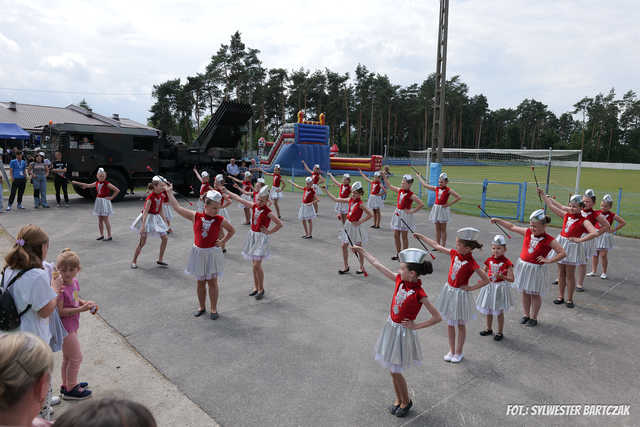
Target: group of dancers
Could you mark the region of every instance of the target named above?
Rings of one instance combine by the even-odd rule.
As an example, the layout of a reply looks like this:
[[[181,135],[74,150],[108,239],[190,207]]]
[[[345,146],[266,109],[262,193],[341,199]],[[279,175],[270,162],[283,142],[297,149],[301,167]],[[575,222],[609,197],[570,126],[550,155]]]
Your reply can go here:
[[[431,326],[445,319],[448,325],[449,348],[443,359],[453,364],[463,361],[467,322],[476,318],[477,311],[486,316],[486,328],[479,333],[500,342],[504,336],[504,314],[515,305],[511,292],[513,287],[521,293],[523,315],[519,322],[529,327],[536,327],[543,297],[551,284],[548,264],[558,263],[558,296],[553,303],[574,307],[574,292],[583,288],[584,276],[594,276],[600,260],[605,280],[608,266],[607,253],[613,246],[613,233],[625,225],[625,221],[611,211],[613,200],[608,194],[603,197],[599,210],[594,211],[595,193],[588,189],[584,195],[572,195],[566,207],[539,189],[540,198],[552,212],[563,219],[562,230],[556,238],[546,232],[550,219],[543,208],[531,213],[528,226],[524,227],[499,218],[489,219],[503,232],[494,236],[491,242],[491,255],[481,264],[474,259],[473,252],[484,247],[479,240],[480,231],[469,226],[457,229],[454,247],[447,247],[447,225],[450,219],[450,207],[462,199],[450,186],[447,173],[440,174],[437,187],[430,185],[417,173],[418,178],[426,188],[435,192],[435,202],[429,216],[434,225],[435,239],[416,232],[414,215],[424,208],[424,202],[411,191],[414,176],[404,175],[399,186],[392,185],[385,173],[375,172],[371,178],[360,172],[365,181],[370,182],[370,193],[366,205],[363,200],[365,191],[360,181],[351,182],[351,175],[344,174],[340,183],[330,172],[325,175],[340,188],[335,196],[327,189],[325,177],[318,164],[311,168],[302,161],[309,175],[303,187],[290,180],[292,186],[303,191],[298,216],[304,230],[303,239],[313,239],[313,220],[318,216],[319,194],[325,193],[335,204],[335,213],[341,229],[338,237],[343,264],[338,274],[350,274],[349,252],[355,253],[359,264],[356,274],[365,274],[365,260],[395,284],[389,315],[375,347],[375,359],[391,372],[396,398],[388,411],[398,417],[405,417],[412,406],[403,370],[422,362],[422,353],[416,330]],[[217,175],[211,185],[209,173],[194,171],[201,184],[197,209],[189,209],[178,203],[171,184],[160,176],[153,177],[143,209],[130,227],[140,235],[131,266],[135,270],[138,258],[149,234],[162,238],[157,265],[167,267],[163,258],[174,212],[192,223],[194,237],[185,272],[196,279],[199,305],[193,316],[198,317],[206,313],[206,297],[208,288],[211,320],[219,319],[217,304],[219,291],[218,280],[222,277],[226,245],[236,232],[227,208],[235,201],[244,212],[245,225],[250,225],[241,254],[252,263],[254,285],[249,295],[259,300],[265,296],[262,262],[270,256],[271,236],[282,228],[279,204],[284,186],[279,165],[275,165],[270,186],[261,177],[252,185],[252,174],[247,172],[241,181],[231,176],[241,196],[225,188],[225,175]],[[395,252],[390,260],[399,261],[399,266],[392,269],[384,265],[364,248],[368,239],[365,223],[373,218],[372,230],[380,228],[383,194],[390,191],[398,194],[390,225],[394,233]],[[112,212],[110,200],[118,190],[106,181],[106,172],[99,170],[96,182],[84,186],[95,186],[98,192],[93,213],[99,217],[100,239],[111,240],[108,218]],[[449,271],[446,281],[433,304],[422,287],[421,276],[433,273],[432,250],[449,256]],[[524,237],[518,261],[514,264],[506,257],[508,231]],[[423,304],[430,314],[429,321],[414,322]],[[409,248],[409,232],[425,249]],[[102,224],[107,224],[108,238],[103,235]],[[493,317],[497,317],[497,332],[493,332]],[[586,267],[590,262],[593,270],[587,275]],[[474,302],[471,293],[479,290]],[[472,283],[474,273],[478,281]]]

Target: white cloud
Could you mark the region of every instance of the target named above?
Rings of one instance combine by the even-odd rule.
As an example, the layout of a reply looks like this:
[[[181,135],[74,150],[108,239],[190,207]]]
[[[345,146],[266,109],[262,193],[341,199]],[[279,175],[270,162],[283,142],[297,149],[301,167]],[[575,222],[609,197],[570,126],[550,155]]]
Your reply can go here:
[[[6,49],[12,52],[16,53],[20,51],[20,47],[15,41],[0,33],[0,49]]]

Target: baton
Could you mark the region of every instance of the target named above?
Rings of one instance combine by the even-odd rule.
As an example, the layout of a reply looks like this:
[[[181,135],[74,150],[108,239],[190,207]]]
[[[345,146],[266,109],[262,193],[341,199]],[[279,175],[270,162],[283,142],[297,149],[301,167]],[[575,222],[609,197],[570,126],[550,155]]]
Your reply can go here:
[[[499,224],[495,223],[493,224],[497,226],[498,230],[499,228],[510,240],[511,238],[511,237]],[[480,205],[476,206],[480,209],[483,214],[489,218],[491,218],[491,217]]]
[[[352,247],[356,245],[353,244],[353,242],[345,228],[343,228],[343,230],[347,237],[349,242]],[[365,270],[363,264],[363,269],[362,269],[364,276],[364,277],[368,277],[368,273]],[[358,261],[359,263],[360,261],[360,255],[356,252],[353,253],[355,254]]]
[[[416,239],[423,247],[429,254],[434,261],[436,259],[434,255],[432,254],[430,249],[426,247],[424,243],[419,239]],[[413,230],[411,228],[406,222],[399,214],[399,211],[394,214],[397,215],[402,222],[409,230],[412,234],[415,234]]]

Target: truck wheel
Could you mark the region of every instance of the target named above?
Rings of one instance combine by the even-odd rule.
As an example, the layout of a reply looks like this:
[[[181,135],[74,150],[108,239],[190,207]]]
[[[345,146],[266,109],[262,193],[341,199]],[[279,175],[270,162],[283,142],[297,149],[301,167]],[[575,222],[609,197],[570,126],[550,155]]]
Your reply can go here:
[[[96,198],[96,194],[94,189],[84,189],[78,186],[74,185],[73,186],[73,187],[76,193],[82,197],[88,199],[92,200]]]
[[[107,180],[115,186],[120,190],[116,198],[113,199],[114,203],[122,200],[126,194],[128,189],[128,185],[127,181],[121,172],[117,170],[107,170]]]

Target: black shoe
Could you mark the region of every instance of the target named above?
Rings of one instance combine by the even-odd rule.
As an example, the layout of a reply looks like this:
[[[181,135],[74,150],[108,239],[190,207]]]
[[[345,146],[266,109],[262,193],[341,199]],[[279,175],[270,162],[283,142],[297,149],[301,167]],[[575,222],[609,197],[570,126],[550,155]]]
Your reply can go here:
[[[400,406],[399,404],[397,405],[391,405],[388,409],[390,413],[390,414],[395,415],[396,413],[396,412]]]
[[[99,236],[101,237],[96,238],[97,241],[104,240],[104,236]]]
[[[498,333],[494,336],[494,340],[497,341],[501,341],[503,339],[503,335],[502,333]]]
[[[338,270],[338,272],[340,275],[347,274],[349,271],[349,267],[348,267],[344,270]]]
[[[260,300],[263,299],[264,295],[264,291],[261,291],[260,293],[259,291],[255,297],[256,300]]]
[[[555,280],[551,283],[554,285],[558,285],[559,283],[559,281],[557,280]]]
[[[199,317],[205,313],[207,311],[204,309],[199,309],[199,310],[194,312],[193,315],[195,317]]]
[[[538,324],[536,323],[538,323],[536,319],[529,319],[527,325],[525,326],[534,327]]]
[[[364,274],[364,271],[360,270],[356,271],[356,274]]]
[[[574,308],[575,306],[573,302],[574,301],[567,301],[566,303],[566,307],[569,308]]]
[[[258,292],[257,290],[253,290],[250,294],[247,295],[250,296],[255,296],[259,293]]]
[[[398,261],[399,259],[399,257],[397,256],[393,256],[392,255],[391,260]]]
[[[566,301],[562,298],[556,298],[558,299],[554,299],[553,303],[557,305],[563,304]]]
[[[210,318],[211,320],[215,320],[219,318],[219,317],[218,313],[210,313]]]
[[[159,267],[166,268],[168,267],[168,264],[164,262],[160,261],[156,261],[156,263]]]
[[[227,253],[227,252],[226,248],[222,250],[223,254]]]
[[[520,321],[520,324],[527,324],[530,319],[528,316],[523,316]]]
[[[397,409],[395,414],[396,416],[401,418],[406,416],[412,406],[412,401],[410,400],[409,404],[404,408],[400,407]]]
[[[480,335],[482,336],[486,336],[493,335],[493,331],[489,329],[488,330],[484,330],[479,332]]]
[[[577,285],[575,291],[578,292],[583,292],[585,291],[584,287],[577,287]]]
[[[107,237],[109,238],[104,239],[104,241],[112,241],[112,237]]]

